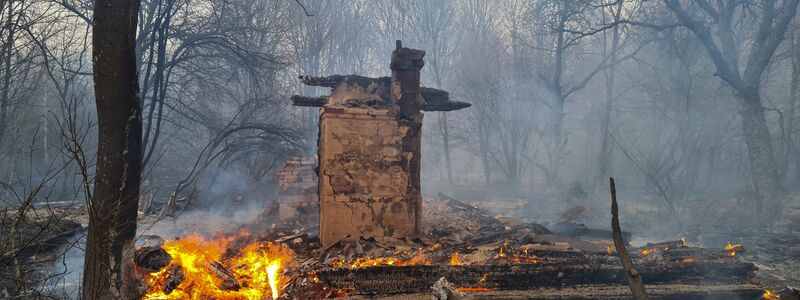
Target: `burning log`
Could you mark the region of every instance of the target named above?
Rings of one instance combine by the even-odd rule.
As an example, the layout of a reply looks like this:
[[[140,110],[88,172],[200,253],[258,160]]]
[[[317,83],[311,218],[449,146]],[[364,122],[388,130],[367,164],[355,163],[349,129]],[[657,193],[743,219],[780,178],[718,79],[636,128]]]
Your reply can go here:
[[[135,264],[148,272],[156,272],[162,269],[167,266],[170,262],[172,258],[163,248],[159,247],[148,246],[136,250],[135,259]]]
[[[216,261],[207,264],[207,268],[216,275],[216,277],[221,281],[217,285],[220,289],[225,290],[239,290],[241,287],[240,283],[238,282],[232,272],[223,265]]]
[[[649,243],[643,246],[636,248],[632,249],[632,251],[637,252],[647,249],[664,249],[668,248],[671,249],[675,248],[686,247],[686,242],[682,239],[680,240],[674,241],[670,241],[655,243]]]
[[[169,269],[168,274],[167,280],[166,280],[162,290],[164,294],[168,295],[178,287],[185,279],[185,275],[182,267],[178,265],[174,265]]]

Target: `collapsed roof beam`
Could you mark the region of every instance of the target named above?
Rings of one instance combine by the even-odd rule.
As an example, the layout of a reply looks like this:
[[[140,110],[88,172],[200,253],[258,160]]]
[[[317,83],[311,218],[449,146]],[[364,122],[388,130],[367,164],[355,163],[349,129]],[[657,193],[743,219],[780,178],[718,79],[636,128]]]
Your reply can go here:
[[[327,102],[329,97],[327,96],[312,97],[299,95],[292,95],[291,99],[293,103],[293,106],[306,107],[320,107],[324,106]]]
[[[458,101],[451,101],[449,98],[449,93],[443,90],[425,87],[421,87],[420,93],[426,102],[419,108],[423,111],[451,111],[471,107],[470,103]],[[304,85],[334,88],[341,83],[346,81],[350,84],[357,84],[366,87],[373,82],[388,81],[388,77],[373,78],[369,77],[354,75],[334,75],[323,77],[318,77],[306,75],[302,75],[298,77]],[[294,106],[313,107],[322,107],[328,102],[328,96],[313,97],[297,95],[291,97]]]

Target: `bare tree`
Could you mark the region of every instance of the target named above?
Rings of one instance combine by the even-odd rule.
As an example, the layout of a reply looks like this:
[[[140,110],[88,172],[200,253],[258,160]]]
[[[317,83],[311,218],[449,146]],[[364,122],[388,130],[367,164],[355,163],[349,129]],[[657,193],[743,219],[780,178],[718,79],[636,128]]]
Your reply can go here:
[[[746,1],[727,1],[723,2],[691,1],[690,7],[695,9],[687,10],[679,0],[666,0],[666,5],[675,15],[678,21],[698,38],[716,67],[716,75],[732,88],[740,100],[741,106],[740,115],[755,188],[762,201],[772,201],[780,195],[780,187],[777,167],[770,134],[761,99],[761,86],[762,76],[777,48],[784,39],[784,35],[790,23],[797,13],[798,0],[768,1],[757,4]],[[750,46],[746,48],[736,43],[737,37],[746,34],[750,40]],[[748,29],[754,27],[755,31],[747,33]]]

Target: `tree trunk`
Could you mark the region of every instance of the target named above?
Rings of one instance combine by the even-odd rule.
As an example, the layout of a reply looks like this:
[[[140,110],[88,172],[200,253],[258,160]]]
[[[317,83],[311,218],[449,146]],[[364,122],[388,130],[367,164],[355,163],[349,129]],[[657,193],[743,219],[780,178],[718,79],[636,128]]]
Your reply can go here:
[[[612,32],[611,43],[608,55],[610,63],[610,67],[604,71],[605,77],[605,101],[604,101],[600,127],[601,139],[600,151],[598,159],[598,173],[596,178],[596,182],[600,187],[607,177],[610,177],[611,169],[612,146],[610,143],[610,125],[612,109],[614,98],[615,76],[617,57],[620,40],[620,30],[618,26],[615,26]],[[618,2],[611,11],[614,22],[618,22],[621,16],[622,6],[623,2]],[[604,33],[604,40],[606,36]]]
[[[479,129],[479,138],[481,159],[483,168],[485,183],[487,187],[491,184],[491,172],[489,154],[489,135],[487,129],[482,126]]]
[[[548,174],[546,177],[547,183],[549,187],[555,187],[559,188],[559,171],[565,155],[564,150],[566,143],[563,131],[565,97],[559,96],[556,103],[554,105],[554,111],[551,136],[552,140],[552,148],[549,154],[549,159]]]
[[[8,6],[7,17],[5,24],[3,24],[7,35],[3,45],[2,62],[4,76],[3,77],[3,87],[0,99],[0,147],[4,144],[7,131],[9,127],[10,120],[8,117],[8,108],[11,102],[10,99],[11,78],[12,74],[11,59],[13,55],[14,36],[16,28],[13,25],[14,14],[13,16],[13,1],[8,1],[7,6]]]
[[[133,264],[134,250],[133,242],[135,235],[141,172],[142,119],[135,53],[135,35],[139,5],[139,0],[96,0],[94,5],[93,48],[94,87],[98,119],[98,151],[93,198],[88,199],[89,221],[85,256],[82,294],[84,299],[129,299],[141,297],[141,281]]]
[[[749,160],[752,171],[752,178],[756,191],[761,199],[762,205],[777,200],[776,198],[780,192],[779,186],[777,169],[771,140],[771,136],[768,129],[763,109],[757,89],[748,93],[742,93],[742,108],[740,112],[741,116],[745,142],[747,146]],[[765,209],[760,205],[760,209]]]
[[[791,37],[792,57],[791,55],[792,69],[789,96],[789,103],[786,115],[788,116],[787,127],[787,143],[785,152],[786,158],[782,165],[785,168],[782,173],[783,183],[794,182],[795,184],[800,183],[800,157],[798,157],[799,150],[794,142],[795,113],[797,109],[797,100],[800,90],[800,28],[796,28]],[[792,181],[788,181],[791,162],[795,162],[795,177]]]
[[[447,173],[448,183],[453,184],[451,158],[449,140],[449,130],[447,120],[447,116],[446,112],[439,112],[438,123],[443,145],[443,150],[445,158],[445,164]]]

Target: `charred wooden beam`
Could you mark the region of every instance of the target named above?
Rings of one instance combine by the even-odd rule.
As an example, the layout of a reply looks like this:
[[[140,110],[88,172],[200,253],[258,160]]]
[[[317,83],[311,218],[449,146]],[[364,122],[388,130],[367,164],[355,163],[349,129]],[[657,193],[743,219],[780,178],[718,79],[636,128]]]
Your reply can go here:
[[[179,265],[173,265],[169,270],[167,279],[162,289],[164,294],[168,295],[178,287],[185,279],[185,275],[181,266]]]
[[[630,292],[627,287],[621,286],[592,285],[588,286],[570,286],[507,291],[493,290],[467,293],[468,298],[474,300],[515,299],[630,299]],[[646,285],[651,299],[666,300],[717,300],[740,299],[759,299],[764,290],[756,286],[748,284],[726,285],[703,285],[672,284],[668,285]],[[425,291],[416,293],[397,295],[382,295],[381,299],[398,300],[431,300],[431,292]],[[372,299],[364,295],[364,297],[353,297],[353,299]]]
[[[472,105],[469,103],[458,101],[448,101],[441,103],[426,103],[422,105],[420,109],[423,111],[452,111],[470,107]],[[425,96],[423,94],[423,99]]]
[[[596,264],[565,264],[557,262],[550,263],[503,265],[446,266],[442,265],[397,267],[393,266],[352,269],[341,268],[321,271],[317,273],[322,282],[334,289],[354,288],[353,294],[362,294],[366,295],[412,293],[428,290],[438,279],[444,277],[457,286],[468,287],[479,286],[499,290],[525,290],[535,288],[586,285],[615,285],[624,286],[626,282],[623,268],[618,265]],[[660,284],[680,282],[687,284],[702,282],[704,284],[730,284],[746,281],[756,268],[750,263],[739,263],[723,264],[702,262],[704,263],[656,263],[640,266],[639,271],[646,284]]]
[[[422,87],[420,92],[426,103],[421,106],[421,110],[426,111],[451,111],[466,108],[472,106],[469,103],[457,101],[451,101],[449,98],[449,93],[443,90],[425,87]]]
[[[240,283],[238,282],[232,272],[223,265],[216,261],[206,264],[207,268],[213,272],[220,281],[217,284],[218,287],[223,290],[239,290],[241,287]]]
[[[390,83],[390,77],[382,77],[376,78],[354,75],[334,75],[322,77],[318,77],[306,75],[302,75],[298,77],[304,85],[334,88],[343,82],[348,84],[361,86],[366,88],[373,83],[380,83],[386,85]],[[449,93],[443,90],[425,87],[421,87],[420,93],[426,102],[419,108],[424,111],[451,111],[471,107],[470,103],[458,101],[451,101],[449,97]],[[315,107],[322,107],[329,101],[327,96],[316,97],[296,95],[291,97],[294,106]]]
[[[305,85],[334,88],[343,82],[353,85],[359,85],[365,88],[371,84],[377,82],[383,83],[387,85],[390,81],[390,77],[381,77],[377,78],[355,75],[336,75],[321,77],[306,75],[300,75],[299,78],[301,83]]]
[[[345,75],[335,75],[324,77],[319,77],[307,75],[300,75],[298,78],[302,84],[310,86],[316,86],[334,88],[339,85],[340,82],[344,79]]]
[[[293,106],[308,107],[320,107],[324,106],[327,102],[329,97],[327,96],[312,97],[299,95],[295,95],[291,96]]]

